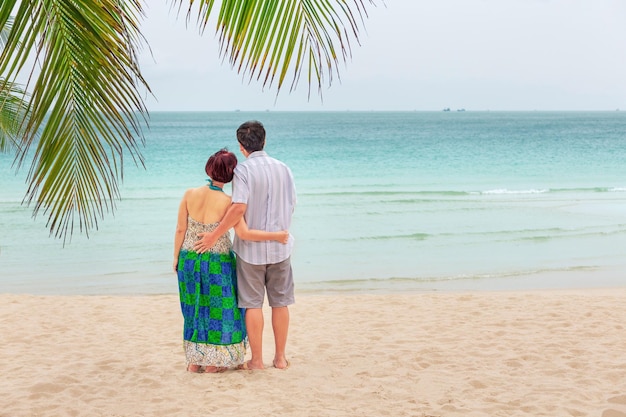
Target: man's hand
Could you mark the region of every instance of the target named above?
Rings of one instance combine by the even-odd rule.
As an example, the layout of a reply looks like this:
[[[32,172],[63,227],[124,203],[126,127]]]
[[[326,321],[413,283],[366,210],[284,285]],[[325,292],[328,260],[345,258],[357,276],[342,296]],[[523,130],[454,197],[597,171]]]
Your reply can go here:
[[[194,244],[194,249],[197,253],[201,253],[208,252],[210,248],[214,246],[217,241],[219,237],[215,237],[213,232],[205,232],[201,233],[198,233],[199,240]]]
[[[289,232],[288,230],[284,230],[280,232],[281,234],[279,240],[276,240],[279,242],[286,245],[289,239]]]

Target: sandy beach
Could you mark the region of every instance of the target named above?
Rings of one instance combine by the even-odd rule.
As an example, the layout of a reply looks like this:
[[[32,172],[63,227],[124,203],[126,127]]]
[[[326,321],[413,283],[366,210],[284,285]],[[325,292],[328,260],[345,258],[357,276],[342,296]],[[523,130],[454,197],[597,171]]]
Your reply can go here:
[[[292,366],[286,371],[271,368],[273,345],[267,316],[264,347],[266,371],[229,371],[223,374],[192,374],[185,371],[181,337],[182,320],[176,295],[122,296],[62,296],[0,295],[1,350],[0,357],[0,416],[268,416],[581,416],[626,417],[626,289],[471,292],[414,292],[398,294],[298,294],[297,304],[292,307],[288,353]]]

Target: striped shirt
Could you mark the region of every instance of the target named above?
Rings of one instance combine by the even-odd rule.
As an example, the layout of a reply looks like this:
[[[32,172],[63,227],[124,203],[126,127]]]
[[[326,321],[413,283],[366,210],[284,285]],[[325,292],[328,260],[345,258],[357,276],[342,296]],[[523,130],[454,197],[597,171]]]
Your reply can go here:
[[[232,186],[232,202],[248,204],[244,217],[249,228],[267,231],[278,231],[290,229],[292,217],[296,202],[296,192],[293,176],[289,167],[282,162],[268,156],[265,151],[257,151],[250,154],[246,160],[236,166]],[[258,265],[279,263],[290,257],[294,244],[294,238],[290,234],[288,243],[284,244],[274,241],[264,241],[256,242],[240,239],[235,236],[233,248],[238,257],[248,263]]]

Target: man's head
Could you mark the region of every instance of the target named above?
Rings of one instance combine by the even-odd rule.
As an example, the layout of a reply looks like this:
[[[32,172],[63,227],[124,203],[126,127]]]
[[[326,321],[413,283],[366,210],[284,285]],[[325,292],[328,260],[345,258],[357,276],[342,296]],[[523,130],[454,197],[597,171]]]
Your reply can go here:
[[[265,143],[266,132],[262,123],[258,121],[253,120],[243,123],[237,130],[237,139],[239,143],[247,153],[263,150]]]

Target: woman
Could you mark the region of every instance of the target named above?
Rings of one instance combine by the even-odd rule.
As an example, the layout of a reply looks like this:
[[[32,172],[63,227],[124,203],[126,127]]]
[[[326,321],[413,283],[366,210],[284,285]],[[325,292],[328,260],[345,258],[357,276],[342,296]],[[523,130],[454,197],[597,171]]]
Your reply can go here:
[[[221,372],[231,367],[243,364],[247,340],[243,312],[237,305],[235,258],[229,234],[223,234],[209,252],[198,254],[193,248],[198,233],[211,231],[216,228],[231,203],[231,198],[223,192],[224,184],[232,181],[234,169],[237,163],[236,155],[223,148],[208,159],[205,170],[210,179],[208,185],[187,190],[180,204],[175,239],[173,267],[178,276],[180,301],[184,322],[184,347],[188,371],[197,373],[208,372]],[[286,243],[289,232],[267,232],[248,229],[244,221],[235,226],[235,231],[240,238],[248,240],[274,240]]]

